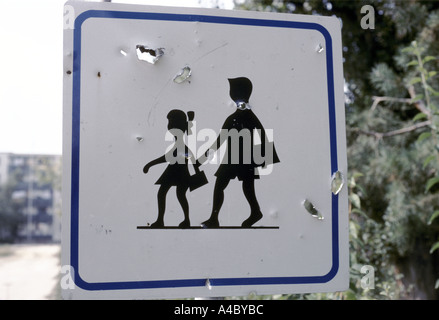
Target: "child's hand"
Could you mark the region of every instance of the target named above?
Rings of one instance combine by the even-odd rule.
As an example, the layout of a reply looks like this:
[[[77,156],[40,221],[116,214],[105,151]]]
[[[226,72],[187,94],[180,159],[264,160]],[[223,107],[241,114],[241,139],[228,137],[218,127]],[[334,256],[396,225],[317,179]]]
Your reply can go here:
[[[150,167],[148,163],[147,165],[144,166],[143,171],[144,174],[147,174]]]

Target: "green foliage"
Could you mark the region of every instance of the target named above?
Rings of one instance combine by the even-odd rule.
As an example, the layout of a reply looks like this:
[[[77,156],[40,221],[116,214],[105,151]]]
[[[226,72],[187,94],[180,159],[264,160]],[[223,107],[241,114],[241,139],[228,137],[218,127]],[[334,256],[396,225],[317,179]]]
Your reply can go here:
[[[349,101],[346,105],[346,117],[349,172],[351,282],[349,290],[343,293],[288,296],[283,298],[306,299],[391,299],[418,297],[434,299],[439,295],[434,290],[439,284],[436,280],[439,274],[439,196],[439,164],[437,131],[439,127],[439,2],[415,0],[411,1],[385,0],[344,1],[316,0],[287,1],[247,0],[241,7],[246,9],[289,13],[335,15],[343,21],[342,35],[345,79],[347,84]],[[375,290],[363,290],[360,285],[362,265],[373,265],[376,271]],[[360,10],[363,5],[372,5],[375,9],[375,30],[363,30],[360,26],[361,15]]]
[[[439,200],[433,194],[439,185],[439,178],[437,174],[439,167],[437,151],[437,132],[435,123],[437,114],[436,76],[437,60],[434,54],[439,54],[424,39],[425,35],[432,35],[428,28],[432,26],[437,29],[437,12],[429,13],[426,7],[417,3],[409,8],[404,14],[404,7],[398,7],[396,11],[390,13],[398,30],[397,35],[401,37],[411,34],[418,38],[405,47],[401,46],[394,52],[393,63],[377,61],[369,74],[369,80],[384,103],[376,108],[359,112],[351,118],[354,126],[359,126],[365,132],[374,133],[367,136],[351,137],[349,162],[351,167],[360,168],[376,181],[364,179],[366,194],[364,201],[367,216],[377,222],[380,228],[381,242],[374,245],[385,249],[385,264],[395,266],[394,276],[402,277],[401,269],[412,268],[421,268],[409,258],[420,251],[425,253],[439,231],[428,227],[432,210],[438,208]],[[388,273],[389,282],[383,282],[383,293],[394,293],[390,298],[409,295],[412,287],[420,285],[420,275],[409,280],[414,284],[405,288],[396,288],[398,281],[391,281]],[[403,23],[403,16],[412,15],[417,10],[422,19],[431,16],[429,27],[417,18],[418,28],[415,23]],[[372,151],[369,146],[373,143],[373,139],[378,150],[368,156],[359,150],[360,146]],[[392,138],[383,139],[388,131],[403,129],[400,135],[386,135]],[[434,274],[424,276],[432,287]],[[439,247],[439,243],[434,243],[430,250],[431,254]],[[411,266],[403,265],[400,261],[410,261]],[[433,264],[434,258],[421,262]],[[425,121],[416,127],[415,122],[421,121]],[[369,159],[368,163],[364,163],[364,159]],[[394,291],[387,290],[393,286]]]
[[[434,220],[439,217],[439,210],[438,210],[434,212],[430,218],[428,222],[429,225],[431,225]]]
[[[435,160],[439,160],[438,143],[438,129],[437,125],[438,109],[437,101],[433,98],[439,96],[438,92],[431,85],[431,79],[438,73],[434,70],[430,72],[426,66],[428,62],[437,60],[437,58],[433,56],[429,56],[422,57],[422,53],[424,52],[424,48],[418,46],[416,42],[413,42],[411,46],[406,48],[404,51],[417,57],[406,65],[416,67],[416,70],[419,76],[413,78],[410,82],[411,84],[420,83],[424,91],[423,97],[425,98],[426,102],[427,119],[431,122],[429,131],[424,132],[419,136],[418,141],[421,141],[427,139],[432,139],[435,148],[432,148],[431,153],[424,161],[424,168],[431,162]],[[437,171],[435,171],[435,175],[427,180],[425,187],[425,193],[427,193],[439,183],[439,176]],[[439,211],[436,210],[431,216],[428,222],[429,226],[439,215]],[[439,240],[431,245],[430,254],[433,254],[439,247]],[[439,278],[436,282],[435,287],[437,290],[439,282]]]
[[[372,85],[376,88],[386,96],[394,97],[398,97],[405,96],[406,93],[402,85],[402,80],[400,76],[389,66],[385,63],[378,63],[372,70],[369,77]]]

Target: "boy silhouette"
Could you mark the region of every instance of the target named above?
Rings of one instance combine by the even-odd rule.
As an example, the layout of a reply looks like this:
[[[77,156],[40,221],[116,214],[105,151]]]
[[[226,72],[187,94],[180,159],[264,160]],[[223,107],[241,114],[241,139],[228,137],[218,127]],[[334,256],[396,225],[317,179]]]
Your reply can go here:
[[[235,112],[229,116],[223,124],[221,132],[216,141],[209,149],[216,151],[220,148],[223,143],[227,144],[225,155],[215,175],[217,177],[214,189],[212,210],[210,218],[202,223],[202,226],[206,228],[215,228],[219,227],[219,223],[218,216],[224,200],[224,191],[232,179],[238,178],[242,183],[243,192],[250,206],[251,212],[249,217],[242,223],[241,227],[248,228],[258,221],[263,217],[255,192],[255,179],[260,179],[255,168],[264,166],[268,164],[280,162],[279,161],[273,144],[269,159],[265,158],[265,154],[261,154],[259,161],[254,157],[255,153],[254,138],[256,129],[260,136],[262,153],[266,150],[266,144],[269,144],[263,126],[251,109],[249,104],[249,100],[253,87],[251,82],[248,78],[240,77],[241,78],[228,79],[230,87],[229,93],[231,98],[236,104],[237,108]],[[232,138],[237,136],[238,140]],[[199,161],[203,163],[205,159]]]

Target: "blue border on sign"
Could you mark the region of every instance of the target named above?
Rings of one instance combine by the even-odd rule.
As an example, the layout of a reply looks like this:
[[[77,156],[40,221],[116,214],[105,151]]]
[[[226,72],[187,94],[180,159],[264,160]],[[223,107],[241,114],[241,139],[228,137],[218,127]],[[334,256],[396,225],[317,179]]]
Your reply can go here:
[[[81,26],[88,18],[100,18],[123,19],[198,22],[220,24],[255,26],[314,30],[318,31],[324,36],[326,43],[327,84],[329,120],[331,170],[331,176],[338,170],[337,155],[336,118],[334,88],[333,57],[332,39],[328,30],[321,25],[316,23],[245,18],[215,16],[188,14],[179,14],[144,12],[134,12],[99,10],[90,10],[82,13],[75,19],[73,59],[73,87],[72,110],[72,144],[71,175],[71,232],[70,239],[71,243],[70,262],[74,270],[74,281],[77,286],[86,290],[111,290],[134,289],[170,288],[193,287],[204,287],[207,279],[191,279],[115,282],[107,282],[91,283],[82,279],[79,273],[79,184],[80,162],[80,121],[81,57]],[[332,267],[327,274],[320,276],[274,277],[239,278],[217,278],[209,279],[211,286],[272,285],[326,283],[335,277],[339,268],[339,250],[338,195],[332,194]]]

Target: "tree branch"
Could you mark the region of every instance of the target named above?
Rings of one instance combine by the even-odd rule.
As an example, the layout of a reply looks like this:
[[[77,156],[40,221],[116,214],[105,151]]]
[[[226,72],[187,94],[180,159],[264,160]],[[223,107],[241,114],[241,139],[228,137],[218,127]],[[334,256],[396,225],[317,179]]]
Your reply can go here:
[[[371,111],[374,111],[380,102],[386,101],[397,102],[403,103],[412,104],[421,112],[427,115],[427,116],[430,120],[431,114],[431,113],[422,100],[413,100],[416,96],[416,92],[415,91],[414,86],[409,86],[411,87],[407,88],[409,94],[411,98],[399,98],[384,96],[374,96],[372,97],[373,103],[371,107]]]
[[[397,102],[410,104],[414,103],[412,99],[404,98],[397,98],[385,96],[380,97],[376,96],[373,96],[372,99],[373,99],[373,103],[371,107],[371,111],[374,111],[380,102],[387,101]]]
[[[431,125],[431,121],[429,120],[427,121],[422,122],[403,128],[387,132],[366,131],[359,128],[353,128],[352,130],[361,134],[370,135],[368,136],[373,136],[377,139],[381,139],[385,137],[389,137],[393,136],[410,132],[427,126]]]
[[[417,100],[419,101],[413,101],[413,102],[418,110],[423,113],[427,115],[428,119],[431,119],[431,114],[430,110],[426,107],[425,103],[421,100]],[[410,96],[413,100],[416,96],[416,93],[413,85],[411,85],[408,89]]]

